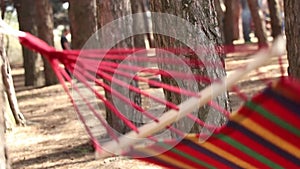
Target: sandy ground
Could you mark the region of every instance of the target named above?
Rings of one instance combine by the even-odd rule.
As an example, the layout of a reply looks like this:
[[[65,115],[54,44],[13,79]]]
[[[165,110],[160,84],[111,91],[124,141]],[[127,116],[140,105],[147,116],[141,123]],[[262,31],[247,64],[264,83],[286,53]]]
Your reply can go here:
[[[57,85],[49,87],[33,88],[26,88],[23,84],[23,69],[17,68],[13,70],[15,84],[20,108],[28,121],[28,125],[24,127],[17,127],[12,130],[7,132],[7,141],[12,167],[18,169],[56,168],[60,169],[71,168],[89,168],[132,169],[159,169],[160,167],[134,160],[131,160],[123,157],[117,158],[110,158],[98,160],[94,160],[94,153],[89,141],[89,139],[77,117],[72,106],[63,90],[61,86]],[[261,69],[264,74],[258,77],[253,72],[240,82],[243,90],[249,93],[260,90],[259,86],[263,84],[261,79],[279,77],[277,63],[276,60]],[[226,65],[228,72],[244,63],[248,55],[238,53],[226,57]],[[237,107],[241,103],[235,98],[231,98],[233,107]]]

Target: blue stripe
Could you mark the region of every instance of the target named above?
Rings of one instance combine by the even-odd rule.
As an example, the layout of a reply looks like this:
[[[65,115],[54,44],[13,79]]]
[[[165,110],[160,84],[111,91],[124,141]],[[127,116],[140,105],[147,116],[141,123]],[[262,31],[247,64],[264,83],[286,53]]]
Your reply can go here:
[[[300,166],[300,159],[299,159],[296,157],[285,151],[268,141],[254,133],[250,131],[246,128],[242,126],[235,122],[231,121],[229,122],[228,122],[227,126],[239,131],[247,136],[253,140],[257,142],[257,143],[262,145],[277,154],[278,154],[283,157],[287,159],[287,160],[292,162]],[[251,126],[254,127],[256,126]]]
[[[182,142],[182,144],[186,144],[184,145],[191,147],[193,149],[198,151],[199,153],[204,154],[228,166],[230,167],[228,168],[242,169],[242,168],[218,155],[200,146],[192,141],[187,139],[183,139]]]

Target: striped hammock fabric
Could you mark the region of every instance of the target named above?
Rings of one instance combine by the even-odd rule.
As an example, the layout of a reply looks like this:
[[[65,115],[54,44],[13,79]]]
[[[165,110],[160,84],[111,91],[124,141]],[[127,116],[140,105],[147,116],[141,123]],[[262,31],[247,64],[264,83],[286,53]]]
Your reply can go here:
[[[126,153],[126,155],[133,157],[149,156],[146,158],[139,159],[169,168],[193,168],[197,169],[204,168],[256,168],[265,169],[270,168],[274,169],[293,168],[300,168],[300,84],[288,78],[283,78],[278,81],[248,102],[236,113],[232,115],[227,125],[219,133],[214,135],[205,142],[200,144],[196,135],[190,135],[186,137],[174,147],[170,146],[176,144],[176,140],[170,141],[158,142],[153,145],[147,147],[134,149]],[[163,154],[156,155],[163,150],[166,150]]]

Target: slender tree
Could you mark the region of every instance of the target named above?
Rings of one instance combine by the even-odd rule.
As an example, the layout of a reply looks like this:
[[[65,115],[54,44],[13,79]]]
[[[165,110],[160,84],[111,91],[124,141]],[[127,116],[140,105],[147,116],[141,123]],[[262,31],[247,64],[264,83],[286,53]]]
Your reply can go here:
[[[300,19],[299,21],[300,14],[295,11],[300,11],[300,1],[298,0],[284,0],[285,21],[285,25],[287,44],[287,48],[289,67],[289,72],[291,76],[298,78],[300,78],[300,50],[299,52],[300,44],[300,37],[299,39],[300,34],[299,29],[300,31]]]
[[[34,35],[37,35],[37,29],[35,19],[35,0],[14,0],[14,5],[17,11],[18,20],[19,24],[19,29],[22,31],[28,32]],[[24,47],[22,47],[23,59],[23,66],[25,70],[25,86],[34,86],[38,85],[39,77],[40,79],[39,72],[39,68],[37,64],[38,57],[36,53]]]
[[[225,42],[225,44],[232,44],[235,39],[237,39],[239,30],[238,27],[238,20],[240,8],[239,5],[239,0],[225,0],[224,3],[226,7],[226,10],[224,16],[224,25],[227,25],[223,27]]]
[[[69,18],[70,22],[72,39],[71,42],[71,48],[75,49],[79,49],[83,47],[83,46],[90,37],[96,32],[97,28],[97,15],[96,0],[69,0]]]
[[[10,123],[11,123],[13,127],[14,122],[15,123],[18,125],[24,125],[26,124],[26,120],[24,116],[21,112],[19,108],[17,99],[16,95],[13,81],[12,76],[10,64],[7,55],[6,49],[4,46],[3,39],[1,39],[0,47],[1,49],[1,53],[0,57],[2,61],[1,72],[2,76],[3,86],[5,88],[5,92],[7,97],[5,97],[5,101],[3,102],[8,102],[13,118],[10,119],[12,119]],[[3,19],[5,18],[6,8],[5,1],[3,0],[1,2],[1,11],[2,9],[1,18]],[[7,111],[8,115],[9,116],[10,111]],[[3,38],[2,34],[1,37],[2,38]]]
[[[49,45],[54,46],[53,25],[54,27],[53,15],[52,4],[48,1],[50,0],[37,0],[39,1],[35,1],[36,11],[36,20],[39,38],[40,38],[49,44]],[[45,84],[46,86],[55,84],[59,83],[54,72],[51,67],[47,58],[43,57],[42,57],[44,65]]]
[[[0,114],[0,169],[5,169],[9,168],[8,160],[7,157],[7,153],[5,143],[5,128],[4,111],[4,107],[1,107]],[[1,87],[1,94],[0,92],[1,97],[0,101],[1,105],[4,105],[4,100],[3,96],[4,92],[3,91],[3,87]],[[0,82],[0,85],[3,86],[2,82]]]
[[[4,81],[0,80],[0,106],[1,104],[0,111],[0,169],[9,169],[10,167],[7,154],[5,143],[5,125],[4,114],[5,106],[4,91],[5,93],[3,82]],[[3,49],[4,49],[3,39],[3,35],[1,33],[0,38],[0,54],[2,58],[3,53],[4,53]],[[2,59],[0,59],[0,66],[3,67],[3,63],[4,64]],[[2,74],[2,69],[0,69],[0,73]]]
[[[240,6],[239,0],[235,0],[233,3],[233,11],[234,9],[233,14],[233,31],[234,35],[233,33],[234,40],[236,40],[240,38],[239,24],[240,14],[241,9]]]
[[[258,42],[260,46],[264,46],[267,45],[267,40],[266,29],[265,22],[264,20],[262,11],[259,6],[258,1],[254,0],[248,0],[249,10],[250,8],[252,18],[254,23],[256,37],[258,38]]]
[[[17,99],[16,95],[13,81],[11,71],[11,69],[8,58],[6,54],[4,46],[1,46],[1,50],[2,54],[1,53],[0,59],[2,60],[3,64],[1,67],[2,79],[5,90],[7,96],[5,100],[6,103],[6,100],[9,104],[9,107],[11,111],[12,115],[11,121],[8,122],[13,126],[15,122],[18,125],[24,125],[26,124],[26,120],[24,116],[21,112],[19,108]],[[10,111],[6,111],[7,115],[10,116]],[[0,45],[5,45],[3,44],[2,44]]]
[[[200,1],[190,1],[180,0],[176,1],[160,0],[151,0],[151,11],[155,12],[172,14],[172,16],[166,16],[153,23],[154,32],[160,29],[157,25],[169,25],[167,30],[176,36],[182,35],[187,38],[183,41],[159,34],[155,34],[154,39],[155,47],[162,48],[183,48],[187,47],[186,44],[191,44],[195,46],[190,46],[188,47],[195,49],[200,46],[210,49],[213,52],[205,55],[205,61],[218,61],[221,56],[215,51],[214,47],[219,45],[222,42],[218,26],[215,8],[213,0]],[[209,111],[208,107],[204,106],[204,107],[193,113],[197,116],[204,120],[208,117],[211,117],[210,122],[217,124],[220,124],[223,118],[220,114],[213,111]],[[224,69],[220,69],[208,70],[200,66],[189,69],[195,74],[217,78],[225,76],[225,72]],[[184,119],[174,124],[175,127],[186,132],[200,132],[201,128],[197,125],[193,125],[186,117]],[[183,86],[189,86],[194,89],[202,89],[207,85],[200,82],[193,84],[181,80],[163,77],[162,80],[166,83],[176,85],[180,84]],[[169,18],[175,15],[184,19],[197,28],[197,32],[192,32],[183,25],[176,26],[176,23],[169,23],[171,19]],[[174,93],[164,91],[165,97],[170,101],[176,104],[180,103],[186,98]],[[215,100],[225,109],[229,108],[228,101],[228,95],[226,93]],[[177,65],[161,64],[160,67],[165,70],[173,70],[187,72],[186,68],[175,66]],[[187,59],[204,59],[195,54],[185,55],[186,54],[181,54],[177,57]],[[157,57],[165,57],[164,55],[160,55]]]
[[[268,5],[270,13],[271,22],[272,36],[274,38],[275,38],[279,35],[282,34],[282,22],[281,13],[280,9],[279,0],[268,0]]]
[[[146,0],[141,0],[139,1],[135,0],[131,0],[131,4],[132,14],[136,14],[139,13],[142,15],[138,15],[133,21],[133,30],[134,32],[138,32],[143,30],[147,30],[147,17],[145,12]],[[135,35],[134,38],[134,47],[143,48],[147,47],[145,43],[147,36],[142,34],[140,35]]]
[[[133,32],[140,32],[142,31],[147,32],[147,30],[149,30],[148,23],[149,25],[146,13],[146,8],[147,0],[139,0],[141,1],[134,0],[130,0],[131,8],[131,13],[134,14],[139,14],[133,19],[131,28]],[[146,42],[147,43],[151,41],[148,37],[150,36],[148,36],[150,32],[148,31],[148,33],[144,34],[139,34],[135,35],[131,38],[133,42],[129,42],[132,43],[134,48],[141,48],[145,49],[147,46]],[[142,100],[141,95],[134,92],[129,91],[129,95],[131,100],[136,104],[140,106],[142,105]],[[139,126],[143,124],[143,122],[141,114],[137,110],[133,110],[133,116],[136,116],[132,118],[131,118],[136,125]],[[138,88],[139,86],[138,82],[133,80],[129,84]],[[137,65],[139,61],[131,61],[136,63],[133,64]],[[129,113],[127,116],[130,117]],[[131,72],[134,73],[136,72]]]

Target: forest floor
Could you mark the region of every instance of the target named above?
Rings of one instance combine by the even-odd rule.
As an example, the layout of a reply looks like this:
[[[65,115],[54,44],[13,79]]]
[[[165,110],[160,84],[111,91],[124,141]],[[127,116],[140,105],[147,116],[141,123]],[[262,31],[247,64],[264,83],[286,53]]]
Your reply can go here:
[[[95,160],[94,152],[89,142],[89,139],[82,125],[79,121],[75,112],[65,93],[60,85],[56,85],[48,87],[32,88],[24,87],[24,82],[23,69],[17,67],[13,69],[13,74],[20,108],[28,121],[28,125],[24,127],[17,127],[12,130],[7,132],[7,141],[12,167],[18,169],[59,168],[57,169],[74,168],[80,168],[89,169],[93,168],[128,169],[159,169],[160,167],[151,164],[129,159],[123,157]],[[262,79],[279,77],[278,62],[274,59],[271,64],[265,65],[260,71],[264,73],[258,76],[253,73],[245,77],[240,83],[242,89],[249,93],[253,93],[261,88],[263,83]],[[226,68],[229,75],[231,71],[247,61],[249,53],[232,53],[226,59]],[[231,98],[232,107],[236,107],[240,104],[238,100]],[[246,48],[256,48],[252,44]],[[286,60],[284,60],[285,65],[286,67]]]

